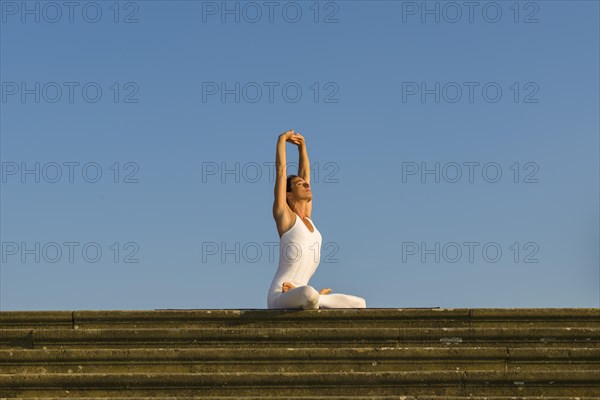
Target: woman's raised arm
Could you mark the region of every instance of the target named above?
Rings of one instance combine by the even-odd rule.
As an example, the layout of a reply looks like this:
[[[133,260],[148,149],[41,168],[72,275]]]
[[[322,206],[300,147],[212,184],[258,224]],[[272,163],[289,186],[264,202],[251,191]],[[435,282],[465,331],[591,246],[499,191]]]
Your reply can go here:
[[[287,177],[286,173],[286,143],[294,134],[294,130],[289,130],[279,135],[277,142],[276,153],[276,164],[275,168],[276,172],[274,194],[273,213],[274,217],[283,213],[287,207],[286,196],[286,181]]]
[[[293,138],[295,140],[294,143],[298,146],[299,156],[299,162],[298,175],[306,181],[310,186],[310,164],[308,156],[306,144],[304,138],[301,134],[297,133]]]

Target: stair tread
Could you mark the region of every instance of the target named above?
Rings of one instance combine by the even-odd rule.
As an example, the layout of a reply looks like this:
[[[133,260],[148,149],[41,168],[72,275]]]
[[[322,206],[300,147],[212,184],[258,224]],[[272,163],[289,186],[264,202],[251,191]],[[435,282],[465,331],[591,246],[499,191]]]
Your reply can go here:
[[[259,400],[302,400],[306,399],[315,400],[600,400],[600,397],[562,396],[558,397],[550,396],[419,396],[421,395],[413,396],[345,396],[336,395],[332,396],[187,396],[183,397],[179,396],[164,396],[151,397],[155,400]],[[91,400],[147,400],[149,397],[114,397],[68,397],[72,400],[82,399]],[[27,397],[32,400],[53,400],[64,399],[64,397]],[[9,397],[2,397],[1,399],[12,399]]]

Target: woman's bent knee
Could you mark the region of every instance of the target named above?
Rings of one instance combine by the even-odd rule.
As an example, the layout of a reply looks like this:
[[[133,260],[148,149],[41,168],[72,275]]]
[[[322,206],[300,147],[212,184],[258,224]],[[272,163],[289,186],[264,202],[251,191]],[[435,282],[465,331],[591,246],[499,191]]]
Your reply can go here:
[[[301,287],[303,291],[302,293],[306,300],[302,305],[302,309],[319,309],[319,298],[320,294],[317,290],[310,286]]]
[[[314,309],[319,308],[319,298],[320,294],[312,287],[307,285],[305,286],[299,286],[295,288],[279,294],[272,299],[269,305],[269,308],[285,309],[291,308]]]

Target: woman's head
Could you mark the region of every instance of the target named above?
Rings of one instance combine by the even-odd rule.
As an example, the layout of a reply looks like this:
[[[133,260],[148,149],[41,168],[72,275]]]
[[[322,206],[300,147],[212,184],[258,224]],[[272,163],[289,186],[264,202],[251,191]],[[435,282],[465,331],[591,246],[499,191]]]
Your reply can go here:
[[[292,202],[296,202],[304,200],[309,202],[312,198],[312,194],[310,190],[310,186],[303,178],[296,175],[288,175],[286,182],[287,202],[293,210]]]

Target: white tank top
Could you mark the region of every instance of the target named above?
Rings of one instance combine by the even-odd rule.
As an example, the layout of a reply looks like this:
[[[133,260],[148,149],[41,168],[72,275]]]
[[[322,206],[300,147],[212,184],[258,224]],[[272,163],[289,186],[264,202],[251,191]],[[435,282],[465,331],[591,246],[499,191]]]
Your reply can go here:
[[[315,231],[311,232],[298,215],[295,212],[296,220],[292,228],[285,232],[280,239],[278,268],[269,289],[267,302],[269,307],[272,305],[272,298],[274,294],[282,293],[282,285],[284,281],[288,281],[292,283],[296,286],[302,286],[307,285],[310,279],[316,270],[320,262],[320,257],[322,240],[322,236],[311,219],[307,217]]]

